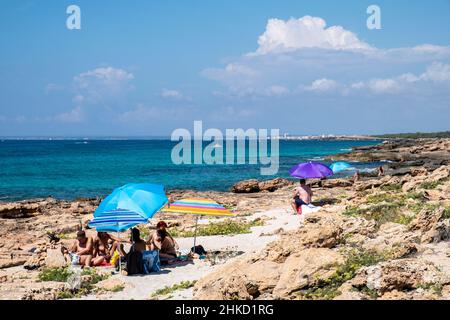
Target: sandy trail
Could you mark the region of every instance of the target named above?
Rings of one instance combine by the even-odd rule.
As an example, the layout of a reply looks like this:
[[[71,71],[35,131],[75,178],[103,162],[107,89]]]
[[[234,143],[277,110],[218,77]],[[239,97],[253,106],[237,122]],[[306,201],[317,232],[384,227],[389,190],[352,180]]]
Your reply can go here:
[[[264,226],[251,228],[252,233],[229,236],[219,236],[197,237],[197,244],[201,244],[207,250],[235,250],[242,251],[246,253],[257,251],[263,248],[270,242],[276,239],[278,235],[264,235],[274,233],[281,228],[286,231],[297,229],[302,220],[302,217],[292,214],[292,209],[287,207],[278,208],[265,211],[257,212],[247,218],[252,219],[269,217]],[[193,263],[182,265],[164,267],[161,272],[143,276],[131,276],[115,275],[111,277],[121,279],[126,284],[123,291],[112,293],[104,293],[100,295],[88,295],[82,299],[115,299],[119,300],[124,299],[149,299],[155,291],[164,287],[178,284],[183,281],[190,281],[197,280],[206,274],[214,270],[218,265],[212,266],[206,262],[196,259]],[[171,295],[170,299],[192,299],[192,289],[178,290]],[[193,238],[182,238],[177,240],[181,249],[185,249],[189,250],[193,244]],[[199,219],[199,223],[205,223]]]

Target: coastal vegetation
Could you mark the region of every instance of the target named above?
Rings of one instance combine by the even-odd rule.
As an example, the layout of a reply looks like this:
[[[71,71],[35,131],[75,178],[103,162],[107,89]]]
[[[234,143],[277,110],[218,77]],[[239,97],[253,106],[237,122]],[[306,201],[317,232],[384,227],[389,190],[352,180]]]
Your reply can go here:
[[[323,300],[330,300],[342,293],[338,289],[346,282],[354,278],[358,270],[364,267],[374,265],[387,259],[387,255],[381,254],[374,251],[368,251],[361,249],[354,249],[349,252],[344,263],[337,266],[336,271],[328,278],[322,281],[319,281],[317,285],[309,288],[298,293],[298,299]],[[362,290],[369,292],[372,296],[377,293],[371,292],[370,288],[363,288]]]
[[[193,230],[183,230],[176,228],[171,229],[171,236],[178,237],[185,238],[183,237],[203,236],[226,235],[233,235],[251,233],[251,228],[264,225],[264,222],[260,219],[256,219],[252,221],[246,222],[241,222],[228,219],[220,222],[203,225],[199,225],[196,232]]]
[[[63,268],[46,268],[41,270],[38,276],[39,280],[44,282],[49,281],[64,282],[68,281],[67,280],[72,274],[72,273],[67,266]]]
[[[405,193],[377,193],[366,196],[364,205],[351,205],[347,207],[343,214],[348,216],[359,217],[363,217],[370,220],[375,220],[378,225],[388,222],[392,222],[406,225],[410,223],[419,212],[425,209],[433,211],[440,207],[440,203],[431,202],[427,201],[424,193],[420,191],[412,191]]]
[[[95,268],[86,268],[81,271],[80,276],[78,288],[70,289],[66,288],[58,293],[58,299],[62,299],[77,298],[90,293],[95,289],[94,285],[102,281],[107,279],[110,275],[98,273]],[[60,282],[67,282],[74,276],[76,276],[74,271],[67,267],[60,267],[58,268],[46,268],[41,270],[38,276],[39,280],[45,282],[51,281]],[[123,289],[115,288],[119,291]]]
[[[194,286],[197,281],[182,281],[182,282],[175,284],[171,286],[166,286],[162,288],[155,291],[151,296],[151,298],[156,298],[160,296],[163,296],[168,295],[178,290],[188,289]]]
[[[391,138],[393,139],[398,138],[411,139],[428,138],[450,138],[450,131],[444,131],[442,132],[437,132],[427,133],[423,132],[409,133],[386,134],[380,135],[376,135],[373,137],[382,138]]]

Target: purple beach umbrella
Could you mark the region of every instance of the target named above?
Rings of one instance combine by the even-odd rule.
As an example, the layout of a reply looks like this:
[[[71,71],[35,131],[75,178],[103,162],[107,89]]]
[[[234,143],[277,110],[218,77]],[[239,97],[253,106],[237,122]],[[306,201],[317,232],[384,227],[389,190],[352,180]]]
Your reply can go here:
[[[333,175],[333,171],[327,166],[321,163],[315,162],[307,162],[296,165],[289,170],[290,175],[293,177],[306,179],[313,178],[322,178],[327,177]]]

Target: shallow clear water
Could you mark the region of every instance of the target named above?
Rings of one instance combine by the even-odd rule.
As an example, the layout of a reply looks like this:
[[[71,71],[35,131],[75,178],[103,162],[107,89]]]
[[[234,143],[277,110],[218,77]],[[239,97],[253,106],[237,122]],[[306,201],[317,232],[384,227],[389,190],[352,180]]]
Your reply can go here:
[[[260,176],[260,165],[174,165],[171,160],[172,147],[177,143],[165,140],[35,140],[0,140],[0,200],[5,201],[50,196],[66,199],[81,197],[105,196],[115,188],[129,182],[147,182],[164,184],[167,189],[228,190],[235,182],[249,178],[269,179],[275,176]],[[355,146],[378,144],[378,141],[280,141],[280,169],[276,176],[289,177],[288,169],[301,162],[309,160],[321,160],[324,156],[348,151]],[[380,163],[353,163],[357,169],[368,169],[376,167]],[[353,174],[350,171],[344,174]]]

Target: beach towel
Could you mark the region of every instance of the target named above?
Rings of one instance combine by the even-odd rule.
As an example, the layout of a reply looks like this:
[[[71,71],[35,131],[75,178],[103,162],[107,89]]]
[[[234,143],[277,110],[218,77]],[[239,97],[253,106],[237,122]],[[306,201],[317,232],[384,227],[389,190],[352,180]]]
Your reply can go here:
[[[309,205],[302,205],[302,213],[304,214],[311,213],[319,211],[321,207],[318,207],[311,204],[307,204]]]
[[[110,263],[105,260],[98,266],[101,267],[109,267],[112,265]]]
[[[160,267],[159,253],[158,250],[149,250],[143,252],[142,255],[143,264],[144,274],[148,274],[152,272],[158,272],[161,270]]]

